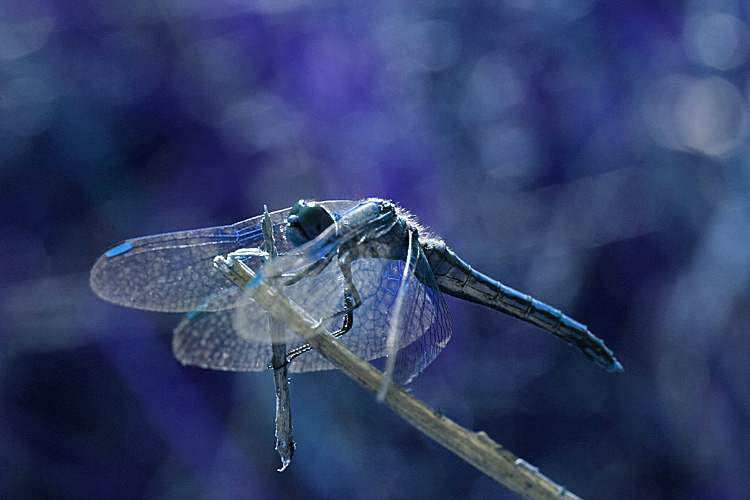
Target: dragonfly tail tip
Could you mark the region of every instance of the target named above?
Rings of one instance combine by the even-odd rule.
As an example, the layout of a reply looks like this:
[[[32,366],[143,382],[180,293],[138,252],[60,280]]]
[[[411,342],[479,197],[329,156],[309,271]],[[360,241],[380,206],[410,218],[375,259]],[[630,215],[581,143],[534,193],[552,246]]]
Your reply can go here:
[[[608,371],[613,372],[624,372],[624,368],[620,362],[616,359],[613,356],[612,362],[608,368]]]

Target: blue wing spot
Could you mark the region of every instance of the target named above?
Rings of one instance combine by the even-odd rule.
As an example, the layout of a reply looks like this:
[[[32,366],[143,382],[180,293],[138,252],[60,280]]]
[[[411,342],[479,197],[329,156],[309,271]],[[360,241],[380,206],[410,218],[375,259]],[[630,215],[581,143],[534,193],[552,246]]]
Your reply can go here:
[[[191,320],[199,316],[207,310],[209,306],[207,302],[204,301],[195,308],[194,310],[187,314],[187,320]]]
[[[105,257],[111,258],[122,254],[132,249],[133,249],[133,245],[129,241],[125,241],[111,248],[104,253]]]

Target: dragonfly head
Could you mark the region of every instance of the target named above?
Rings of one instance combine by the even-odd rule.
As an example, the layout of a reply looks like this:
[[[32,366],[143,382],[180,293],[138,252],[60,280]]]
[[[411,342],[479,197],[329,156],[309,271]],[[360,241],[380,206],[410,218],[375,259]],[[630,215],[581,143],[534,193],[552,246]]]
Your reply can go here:
[[[326,209],[314,201],[300,200],[293,207],[289,214],[285,231],[287,240],[296,246],[300,246],[316,238],[326,229],[334,223],[334,219]]]

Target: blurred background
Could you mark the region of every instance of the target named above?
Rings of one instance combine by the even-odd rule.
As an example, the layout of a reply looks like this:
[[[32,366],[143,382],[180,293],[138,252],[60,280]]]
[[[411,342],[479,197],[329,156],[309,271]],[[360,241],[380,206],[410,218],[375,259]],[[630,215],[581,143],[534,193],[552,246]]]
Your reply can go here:
[[[501,314],[448,298],[454,321],[454,337],[440,356],[410,385],[415,395],[465,427],[481,430],[584,499],[738,499],[750,497],[750,346],[746,334],[750,319],[750,148],[748,140],[750,9],[745,1],[548,0],[373,2],[286,0],[152,1],[5,0],[0,9],[0,498],[78,499],[388,499],[517,498],[418,432],[337,371],[294,375],[291,384],[297,452],[288,471],[277,473],[272,373],[222,373],[182,366],[170,355],[171,332],[181,316],[125,309],[98,300],[88,288],[88,271],[104,249],[128,237],[225,224],[292,205],[299,198],[330,199],[387,198],[409,210],[475,268],[563,310],[603,338],[626,368],[624,374],[608,374],[556,338]]]

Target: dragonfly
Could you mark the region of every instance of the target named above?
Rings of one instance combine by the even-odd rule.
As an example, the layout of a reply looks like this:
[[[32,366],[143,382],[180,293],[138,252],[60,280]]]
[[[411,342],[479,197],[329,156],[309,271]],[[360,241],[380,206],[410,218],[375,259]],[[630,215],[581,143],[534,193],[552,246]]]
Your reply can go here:
[[[453,325],[443,294],[483,305],[537,326],[578,348],[588,358],[609,371],[622,371],[622,366],[608,347],[583,324],[544,303],[480,273],[457,256],[440,238],[427,232],[410,213],[388,201],[374,198],[363,200],[319,201],[301,200],[291,207],[229,225],[129,239],[111,247],[96,261],[90,276],[91,289],[100,297],[115,304],[154,311],[188,313],[173,332],[173,353],[183,364],[218,370],[244,371],[305,372],[332,369],[333,365],[290,329],[278,324],[246,291],[213,266],[216,256],[231,256],[252,270],[259,279],[271,280],[286,297],[317,318],[318,322],[364,360],[386,359],[387,372],[393,381],[407,385],[436,358],[451,338]],[[281,431],[277,413],[277,448],[286,467],[293,451],[290,416],[286,431]],[[288,402],[277,402],[277,407],[288,408]],[[282,387],[276,378],[278,399]]]
[[[400,305],[397,355],[393,380],[406,385],[436,358],[452,335],[452,320],[442,294],[484,305],[542,328],[581,350],[585,356],[608,371],[622,371],[622,366],[608,347],[583,324],[544,303],[480,273],[457,256],[439,237],[428,234],[408,211],[380,198],[355,201],[299,201],[292,207],[269,214],[279,258],[269,262],[259,216],[229,225],[129,239],[110,248],[96,262],[89,277],[92,290],[100,297],[115,304],[154,311],[188,313],[174,331],[173,346],[175,357],[185,364],[226,371],[262,371],[271,367],[271,342],[268,317],[264,310],[212,265],[215,256],[231,254],[262,276],[280,278],[285,295],[315,316],[357,354],[369,361],[388,355],[387,344],[395,307]],[[288,329],[280,339],[288,346],[287,360],[291,373],[330,369],[334,366]],[[398,291],[404,299],[397,303]]]

